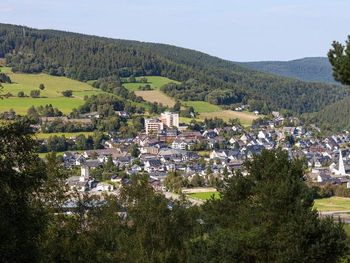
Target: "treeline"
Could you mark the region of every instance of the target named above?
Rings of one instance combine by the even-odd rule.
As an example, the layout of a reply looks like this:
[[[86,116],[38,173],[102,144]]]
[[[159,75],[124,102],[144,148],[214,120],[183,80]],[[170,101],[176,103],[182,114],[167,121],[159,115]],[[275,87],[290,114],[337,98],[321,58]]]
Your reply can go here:
[[[126,77],[157,75],[163,76],[183,82],[190,79],[197,80],[198,84],[193,83],[182,89],[180,96],[177,84],[165,90],[168,94],[186,100],[193,98],[210,101],[219,104],[227,104],[246,101],[250,99],[266,102],[271,110],[287,109],[295,113],[312,112],[318,111],[325,106],[338,100],[349,93],[345,88],[324,84],[310,83],[274,76],[245,69],[234,63],[220,59],[195,51],[167,45],[144,43],[134,41],[118,40],[50,30],[38,30],[27,28],[23,31],[23,27],[0,24],[0,57],[6,57],[6,63],[15,71],[32,73],[39,72],[46,72],[53,75],[65,76],[83,81],[94,80],[111,76]]]
[[[40,143],[38,147],[38,153],[55,152],[73,151],[80,150],[104,149],[104,147],[102,143],[109,138],[101,132],[97,132],[92,136],[86,136],[83,134],[78,135],[73,139],[68,138],[63,135],[61,136],[51,136],[44,142]]]
[[[266,151],[245,164],[248,173],[244,177],[239,171],[220,187],[220,199],[210,200],[201,206],[191,206],[184,197],[171,201],[150,186],[147,174],[134,175],[121,187],[119,195],[104,196],[103,200],[97,197],[66,191],[65,183],[69,172],[60,165],[55,155],[50,154],[45,162],[39,159],[35,151],[35,144],[27,124],[13,123],[7,126],[0,126],[0,173],[0,231],[2,235],[0,242],[0,253],[4,262],[316,262],[338,262],[346,257],[349,245],[343,225],[330,218],[321,218],[313,208],[312,192],[303,181],[303,162],[296,160],[289,160],[288,153],[281,151]]]

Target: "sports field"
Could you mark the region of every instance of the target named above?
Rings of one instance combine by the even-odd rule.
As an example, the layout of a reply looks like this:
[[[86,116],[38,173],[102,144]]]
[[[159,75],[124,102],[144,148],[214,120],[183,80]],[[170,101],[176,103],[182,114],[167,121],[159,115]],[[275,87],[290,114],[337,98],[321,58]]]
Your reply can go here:
[[[211,198],[213,195],[215,200],[220,198],[220,196],[219,192],[200,192],[198,193],[192,193],[188,194],[189,197],[198,199],[203,200],[207,200]]]

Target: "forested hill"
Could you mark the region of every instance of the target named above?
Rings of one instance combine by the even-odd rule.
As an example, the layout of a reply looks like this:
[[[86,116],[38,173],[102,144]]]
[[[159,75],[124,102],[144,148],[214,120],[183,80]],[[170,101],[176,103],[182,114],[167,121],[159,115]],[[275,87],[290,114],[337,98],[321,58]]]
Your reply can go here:
[[[40,30],[11,25],[0,24],[0,58],[5,56],[7,65],[15,71],[31,73],[46,72],[52,75],[65,76],[84,81],[114,75],[121,77],[149,75],[160,75],[183,82],[182,84],[164,87],[163,91],[169,95],[182,100],[203,100],[218,104],[248,103],[256,106],[271,110],[287,109],[295,113],[314,112],[350,94],[344,87],[318,83],[309,83],[259,72],[244,68],[235,63],[220,59],[200,52],[168,45],[137,42],[138,41],[119,40],[51,30]]]
[[[311,114],[306,117],[311,123],[316,123],[322,130],[327,131],[337,131],[350,130],[350,123],[349,119],[350,113],[350,96],[344,99],[327,106],[319,112]]]
[[[328,58],[324,57],[310,57],[301,59],[289,61],[272,61],[250,62],[246,62],[240,63],[240,65],[248,68],[268,73],[275,74],[281,76],[289,77],[294,78],[305,81],[315,82],[336,83],[333,77],[332,72],[332,67],[328,60]]]

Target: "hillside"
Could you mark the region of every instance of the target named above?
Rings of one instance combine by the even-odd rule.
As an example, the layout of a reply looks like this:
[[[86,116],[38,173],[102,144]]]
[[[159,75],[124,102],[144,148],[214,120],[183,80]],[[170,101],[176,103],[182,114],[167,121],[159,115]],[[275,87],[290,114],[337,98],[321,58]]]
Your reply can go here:
[[[11,67],[15,72],[38,73],[44,72],[51,75],[64,76],[83,81],[92,80],[113,75],[120,77],[139,76],[163,76],[184,83],[169,86],[161,91],[176,99],[199,101],[206,101],[216,104],[248,103],[254,105],[256,109],[267,108],[271,110],[285,109],[295,113],[314,112],[347,96],[350,92],[343,87],[318,83],[308,83],[300,81],[276,76],[247,69],[235,63],[217,58],[197,51],[160,44],[144,43],[135,41],[119,40],[59,31],[26,28],[23,34],[23,27],[10,25],[0,24],[0,58],[5,56],[7,66]]]
[[[277,75],[281,76],[288,77],[310,82],[320,82],[336,84],[337,83],[334,79],[332,75],[332,67],[327,58],[325,57],[310,57],[301,59],[288,61],[271,61],[251,62],[247,62],[239,63],[240,65],[250,69],[256,70]]]
[[[11,97],[0,100],[0,112],[6,111],[12,108],[19,114],[26,114],[28,109],[32,106],[44,106],[48,104],[52,104],[55,107],[59,108],[63,113],[67,114],[71,112],[73,108],[77,108],[84,104],[84,96],[86,95],[90,96],[96,94],[102,93],[103,92],[87,84],[79,81],[70,79],[66,77],[52,76],[44,73],[36,74],[13,73],[9,68],[0,67],[0,71],[7,74],[11,78],[12,82],[11,84],[6,83],[2,84],[4,93],[13,95]],[[33,98],[29,97],[31,90],[38,90],[39,84],[44,84],[45,88],[44,90],[40,91],[40,98]],[[61,92],[68,89],[73,91],[73,96],[70,98],[64,97]],[[24,92],[25,97],[18,97],[18,92]]]
[[[315,123],[324,130],[329,131],[335,131],[350,130],[350,123],[349,119],[350,113],[350,96],[342,100],[327,106],[327,107],[316,113],[308,115],[307,118],[309,120],[313,123]]]

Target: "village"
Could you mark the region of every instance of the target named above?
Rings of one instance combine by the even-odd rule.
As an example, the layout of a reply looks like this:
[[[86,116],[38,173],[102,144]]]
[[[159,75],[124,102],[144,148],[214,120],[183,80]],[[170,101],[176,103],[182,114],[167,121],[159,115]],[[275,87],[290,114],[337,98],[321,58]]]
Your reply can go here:
[[[273,112],[272,120],[261,120],[248,129],[240,125],[232,125],[221,128],[205,129],[198,131],[190,130],[185,126],[179,125],[179,114],[170,112],[164,112],[157,118],[144,119],[144,131],[133,138],[120,138],[116,135],[109,134],[109,140],[104,141],[104,149],[89,150],[78,152],[70,151],[63,154],[62,160],[67,169],[80,169],[80,174],[69,178],[67,182],[71,190],[86,192],[107,192],[112,193],[118,191],[118,187],[128,182],[130,176],[139,173],[145,173],[149,175],[149,182],[156,190],[164,192],[175,189],[165,182],[170,173],[179,175],[182,179],[182,188],[176,192],[186,191],[186,188],[214,188],[219,186],[224,179],[234,175],[238,170],[245,174],[244,161],[265,150],[280,148],[288,152],[289,158],[302,158],[307,166],[305,179],[314,185],[345,185],[350,189],[350,134],[346,132],[322,138],[316,137],[318,129],[314,124],[309,131],[301,125],[284,125],[285,123],[294,124],[300,121],[295,118],[284,118],[277,112]],[[103,179],[94,177],[97,170],[104,174]],[[104,168],[107,164],[110,169],[106,172]]]

